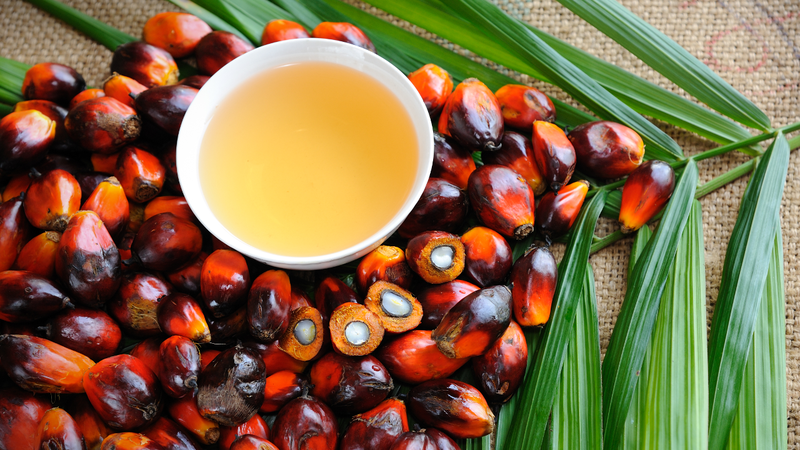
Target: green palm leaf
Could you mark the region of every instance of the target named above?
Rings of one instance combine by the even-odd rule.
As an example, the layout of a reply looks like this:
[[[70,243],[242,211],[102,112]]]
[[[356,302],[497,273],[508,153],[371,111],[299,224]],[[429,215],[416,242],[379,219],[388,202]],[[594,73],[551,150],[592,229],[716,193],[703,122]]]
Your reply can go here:
[[[226,31],[235,34],[242,39],[248,40],[247,36],[246,36],[237,29],[206,9],[189,0],[167,0],[170,2],[205,21],[214,30]]]

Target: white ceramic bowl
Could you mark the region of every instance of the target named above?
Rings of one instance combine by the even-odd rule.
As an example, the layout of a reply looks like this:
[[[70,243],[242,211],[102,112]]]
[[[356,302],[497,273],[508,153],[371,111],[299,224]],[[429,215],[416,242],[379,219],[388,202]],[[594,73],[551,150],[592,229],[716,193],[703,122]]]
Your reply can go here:
[[[207,229],[220,240],[234,249],[257,260],[276,267],[299,270],[316,270],[343,264],[364,256],[385,241],[401,224],[423,193],[433,162],[433,134],[428,112],[420,96],[406,76],[386,60],[375,54],[350,44],[324,39],[296,39],[262,46],[239,57],[225,66],[209,79],[193,101],[183,120],[177,142],[177,168],[183,193],[194,214]],[[268,69],[302,61],[316,61],[340,64],[362,72],[380,81],[394,93],[408,112],[417,135],[419,156],[415,180],[411,192],[399,211],[376,233],[353,246],[334,253],[305,257],[284,256],[264,251],[245,242],[225,228],[207,204],[199,174],[199,164],[201,144],[207,127],[217,106],[234,90],[251,77]]]

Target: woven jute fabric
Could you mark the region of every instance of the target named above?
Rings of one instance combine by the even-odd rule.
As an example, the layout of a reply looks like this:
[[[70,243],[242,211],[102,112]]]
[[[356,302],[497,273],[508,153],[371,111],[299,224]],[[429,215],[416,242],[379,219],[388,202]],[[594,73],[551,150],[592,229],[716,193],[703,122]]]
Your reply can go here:
[[[749,98],[769,116],[774,127],[800,121],[800,2],[793,0],[622,0],[624,5],[675,40]],[[0,55],[30,64],[53,61],[71,65],[84,75],[89,85],[98,86],[109,73],[110,51],[61,22],[20,0],[0,0]],[[791,159],[781,212],[782,221],[786,299],[786,327],[789,448],[800,448],[800,329],[795,329],[795,317],[800,305],[800,179],[800,152],[793,152]],[[495,0],[507,12],[622,68],[686,97],[691,97],[607,37],[554,1]],[[747,180],[745,176],[702,199],[707,279],[707,299],[709,323],[719,288],[724,256]],[[592,256],[591,261],[596,277],[602,351],[606,349],[624,294],[631,239],[626,239]],[[66,3],[132,35],[139,36],[146,19],[159,12],[179,9],[163,0],[71,0]],[[733,153],[700,163],[701,183],[712,179],[746,160],[743,156]],[[689,155],[714,147],[714,143],[658,122]],[[353,0],[352,4],[466,55],[471,54],[424,31]],[[532,84],[565,101],[572,101],[558,89],[513,73],[508,73],[522,82]],[[598,235],[613,231],[618,227],[612,220],[601,220]]]

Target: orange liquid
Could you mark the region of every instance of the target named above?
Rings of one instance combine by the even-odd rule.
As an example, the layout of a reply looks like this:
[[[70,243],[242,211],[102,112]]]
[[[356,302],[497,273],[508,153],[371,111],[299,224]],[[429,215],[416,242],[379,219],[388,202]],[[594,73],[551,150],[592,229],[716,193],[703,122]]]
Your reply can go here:
[[[229,231],[244,241],[262,250],[285,256],[317,256],[347,249],[376,233],[395,216],[411,192],[418,164],[417,138],[410,117],[396,96],[382,84],[369,76],[344,66],[318,62],[304,62],[279,67],[253,77],[234,91],[218,106],[203,138],[199,165],[204,194],[213,213]]]

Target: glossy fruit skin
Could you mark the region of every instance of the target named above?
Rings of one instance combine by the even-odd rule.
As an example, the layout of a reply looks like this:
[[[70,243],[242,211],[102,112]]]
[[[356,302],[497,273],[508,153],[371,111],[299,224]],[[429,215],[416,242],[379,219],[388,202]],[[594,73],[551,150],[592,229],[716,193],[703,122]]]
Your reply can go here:
[[[21,173],[8,179],[8,183],[3,190],[0,196],[0,203],[9,201],[13,198],[18,197],[26,192],[32,180],[28,173]]]
[[[437,285],[429,285],[418,293],[417,298],[423,306],[423,317],[420,326],[423,329],[433,330],[439,324],[446,313],[456,304],[467,295],[481,288],[469,282],[462,280],[454,280],[450,282]]]
[[[188,77],[187,77],[178,82],[178,84],[187,86],[192,87],[196,89],[201,89],[210,78],[209,76],[205,75],[193,75]]]
[[[140,41],[136,41],[120,45],[116,49],[112,58],[110,70],[133,79],[148,88],[177,83],[179,76],[178,69],[174,59],[167,51]]]
[[[374,53],[376,53],[375,45],[372,42],[361,29],[352,24],[344,22],[322,22],[313,29],[312,33],[312,37],[317,38],[321,38],[335,40],[351,44],[365,49]]]
[[[64,231],[70,218],[80,207],[80,187],[76,179],[66,171],[59,169],[54,169],[34,178],[28,189],[23,201],[25,214],[29,222],[37,228],[48,231]]]
[[[198,226],[184,219],[179,218],[169,213],[163,213],[152,217],[143,223],[134,240],[131,249],[145,268],[158,271],[171,271],[191,261],[199,255],[202,247],[202,236]]]
[[[191,55],[201,38],[212,31],[208,24],[192,14],[175,12],[163,12],[151,17],[146,23],[143,30],[143,40],[147,43],[165,50],[175,58],[181,58]]]
[[[439,450],[460,450],[460,448],[448,435],[437,429],[433,428],[426,428],[426,434],[431,437],[431,438],[437,446]]]
[[[330,352],[313,364],[310,373],[310,380],[313,387],[311,394],[323,401],[339,414],[350,415],[365,412],[375,407],[380,403],[385,400],[394,387],[392,379],[387,370],[379,360],[370,355],[358,357],[352,357]]]
[[[355,303],[359,303],[360,299],[353,289],[348,286],[342,281],[336,277],[332,276],[328,276],[322,280],[316,290],[314,298],[315,298],[316,307],[322,316],[323,322],[327,324],[334,309],[342,304],[350,302]]]
[[[152,337],[141,341],[132,348],[129,354],[138,359],[146,366],[158,377],[160,364],[160,347],[165,338],[160,336],[158,337]]]
[[[190,296],[182,293],[174,292],[162,298],[159,302],[156,313],[159,327],[164,333],[174,336],[181,336],[198,343],[206,343],[210,342],[211,338],[210,330],[206,321],[199,303]]]
[[[220,438],[218,442],[218,446],[220,450],[229,450],[234,441],[240,436],[251,435],[260,438],[267,439],[270,431],[268,426],[264,420],[258,414],[254,414],[248,421],[233,427],[224,426],[220,427]]]
[[[196,401],[196,391],[184,397],[171,402],[166,406],[170,417],[186,429],[204,445],[211,445],[217,443],[220,437],[220,428],[218,424],[201,416]]]
[[[67,409],[73,419],[80,429],[86,445],[87,450],[100,450],[103,439],[112,433],[105,423],[95,410],[85,395],[81,395],[74,398],[69,404]]]
[[[455,231],[465,220],[469,211],[469,207],[466,193],[446,180],[437,178],[430,178],[427,183],[422,195],[397,232],[401,237],[411,238],[423,232],[437,230],[451,232]]]
[[[130,201],[138,203],[145,203],[156,197],[161,191],[166,180],[166,172],[159,159],[150,153],[134,146],[126,146],[121,152],[116,162],[114,174],[124,190],[125,194]]]
[[[428,231],[420,234],[409,241],[406,250],[406,257],[409,267],[425,281],[432,284],[439,284],[452,281],[460,275],[464,268],[465,255],[463,245],[458,237],[450,233],[439,231]],[[450,246],[453,250],[452,265],[444,270],[434,265],[431,259],[432,251],[441,246]]]
[[[169,86],[160,86],[149,89],[138,95],[135,100],[135,108],[143,119],[152,123],[173,136],[177,136],[184,116],[190,105],[199,91],[194,88],[183,85],[171,85]]]
[[[516,261],[512,269],[510,280],[512,284],[512,300],[515,320],[522,326],[537,326],[546,323],[549,318],[553,299],[557,283],[558,272],[554,257],[547,247],[533,247]]]
[[[109,435],[103,442],[100,450],[163,450],[163,447],[144,435],[139,433],[129,432],[122,432]]]
[[[312,306],[312,302],[308,294],[298,287],[293,287],[291,290],[291,298],[290,311],[303,306],[309,307]]]
[[[158,196],[147,203],[144,212],[144,221],[155,215],[165,212],[170,212],[176,216],[193,222],[197,222],[197,220],[190,208],[184,196]]]
[[[92,360],[81,354],[46,339],[31,336],[17,335],[2,335],[0,339],[0,360],[10,378],[22,388],[35,393],[84,393],[83,376],[95,364]]]
[[[116,354],[122,339],[121,329],[113,319],[102,310],[78,307],[65,310],[50,319],[47,323],[46,337],[56,343],[86,356],[93,360],[98,361]]]
[[[570,131],[568,137],[576,152],[578,169],[586,175],[602,179],[618,178],[629,174],[643,163],[644,143],[638,133],[626,126],[618,123],[607,121],[597,121],[583,124]]]
[[[387,281],[398,285],[406,289],[410,288],[413,278],[413,273],[406,262],[405,254],[403,250],[397,247],[381,245],[377,248],[365,256],[359,263],[356,270],[355,279],[355,283],[359,292],[364,296],[372,284],[378,281]]]
[[[554,122],[556,118],[556,110],[549,97],[534,87],[522,85],[509,84],[498,89],[495,94],[500,105],[504,122],[508,126],[522,130],[529,130],[534,121]]]
[[[197,61],[197,66],[200,72],[211,76],[228,63],[239,56],[254,49],[254,47],[248,42],[231,33],[224,31],[214,31],[202,37],[195,49],[195,54]]]
[[[269,270],[257,277],[250,289],[247,299],[247,318],[251,335],[262,342],[268,343],[277,339],[285,331],[289,321],[291,298],[291,285],[288,275],[283,270]],[[217,250],[206,261],[206,265],[218,252],[237,253],[230,250]]]
[[[297,374],[304,372],[309,363],[306,361],[302,361],[292,358],[289,354],[279,349],[279,342],[275,341],[269,344],[252,341],[243,342],[244,346],[258,352],[265,364],[265,376],[268,377],[281,371],[290,371]]]
[[[535,121],[533,125],[532,143],[537,164],[547,187],[556,192],[570,180],[576,166],[576,154],[573,146],[562,129],[552,123],[541,121]]]
[[[202,266],[208,254],[202,251],[195,259],[175,271],[167,273],[167,277],[170,283],[174,286],[176,290],[195,296],[200,293],[200,279],[202,271]]]
[[[135,109],[135,97],[148,89],[148,88],[132,78],[115,73],[103,82],[103,90],[106,95],[113,98],[130,107]]]
[[[0,448],[19,450],[39,450],[33,438],[36,434],[41,419],[51,407],[48,397],[40,395],[36,396],[29,392],[14,387],[0,389]]]
[[[280,449],[266,439],[251,435],[240,435],[231,445],[229,450],[278,450]]]
[[[182,336],[171,336],[161,343],[159,354],[160,360],[158,377],[164,390],[164,393],[174,398],[181,398],[192,392],[197,386],[197,379],[200,372],[200,352],[192,341]]]
[[[13,323],[33,322],[53,314],[67,307],[72,307],[70,300],[62,290],[50,280],[34,273],[25,271],[8,270],[0,273],[0,320]]]
[[[108,154],[116,152],[120,147],[136,140],[140,136],[142,123],[135,110],[129,106],[111,97],[106,96],[87,100],[79,104],[69,112],[65,120],[65,127],[71,139],[85,149],[90,151]]]
[[[519,240],[524,238],[533,231],[535,202],[533,190],[523,177],[507,167],[498,165],[484,165],[470,175],[468,190],[470,202],[480,221],[486,226],[505,236]]]
[[[507,402],[516,392],[524,377],[527,366],[528,349],[524,334],[520,326],[516,322],[512,321],[500,339],[483,355],[472,358],[472,368],[479,382],[478,387],[490,404],[501,404]]]
[[[92,99],[98,98],[105,97],[105,92],[101,89],[86,89],[75,96],[69,103],[69,110],[73,109],[80,103],[87,100]]]
[[[66,229],[62,235],[57,252],[55,271],[61,281],[73,295],[74,299],[83,305],[96,308],[100,307],[113,297],[121,283],[120,257],[117,247],[97,214],[92,211],[79,211],[72,216]]]
[[[513,170],[527,181],[536,196],[543,193],[547,187],[544,182],[542,175],[537,165],[531,141],[524,135],[511,131],[506,131],[503,136],[502,141],[502,146],[498,151],[482,154],[482,159],[485,165],[503,165]]]
[[[65,105],[76,95],[85,89],[86,84],[82,76],[74,69],[66,65],[55,63],[39,63],[27,70],[22,85],[22,94],[28,100],[35,99],[46,100]]]
[[[280,337],[278,341],[278,348],[289,355],[291,358],[302,361],[309,361],[315,358],[319,353],[325,340],[324,335],[327,331],[320,313],[316,308],[310,307],[300,307],[291,312],[289,324],[286,330]],[[310,320],[314,323],[316,334],[313,341],[309,344],[305,345],[300,343],[295,336],[294,329],[301,320]]]
[[[159,445],[165,450],[200,450],[200,448],[187,431],[171,420],[162,416],[155,422],[141,431],[142,434],[150,439],[155,443]]]
[[[116,294],[108,304],[108,312],[120,325],[126,334],[139,338],[144,338],[157,335],[160,331],[157,316],[157,307],[166,295],[170,294],[174,290],[162,276],[146,273],[126,273],[122,278],[120,286]]]
[[[476,165],[472,156],[472,152],[459,144],[450,136],[436,132],[434,132],[434,157],[431,172],[431,177],[444,179],[461,189],[466,191],[468,184],[468,180],[471,173],[476,170]]]
[[[451,93],[453,89],[453,82],[452,78],[448,72],[435,64],[427,64],[408,75],[409,79],[420,95],[431,117],[434,117],[441,112],[448,97]]]
[[[340,445],[340,450],[388,450],[398,437],[409,429],[407,418],[405,403],[397,398],[389,398],[370,410],[354,416],[343,434]]]
[[[63,151],[67,152],[75,150],[75,145],[70,141],[64,126],[64,121],[68,112],[66,108],[47,100],[27,100],[16,104],[13,111],[17,112],[29,110],[36,110],[55,122],[56,131],[55,132],[55,137],[49,149],[51,151]]]
[[[45,413],[41,420],[34,440],[37,444],[38,448],[65,450],[86,450],[84,439],[81,431],[69,413],[60,408],[52,408]]]
[[[266,378],[264,396],[264,400],[258,411],[262,413],[272,413],[276,412],[287,403],[291,400],[298,397],[302,394],[303,385],[305,381],[305,377],[288,370],[285,370],[274,373]]]
[[[505,286],[492,286],[469,294],[447,312],[441,322],[431,334],[431,338],[436,342],[439,349],[447,356],[453,358],[461,358],[482,355],[500,338],[510,323],[512,312],[512,298],[511,291]]]
[[[265,26],[261,39],[261,44],[266,45],[272,43],[286,40],[308,38],[311,36],[301,24],[292,21],[281,19],[276,19],[271,21]]]
[[[279,448],[283,450],[336,450],[338,441],[338,427],[336,418],[330,408],[324,403],[314,397],[302,396],[288,403],[279,413],[271,429],[270,440]]]
[[[89,171],[81,171],[74,175],[79,184],[81,192],[81,203],[85,202],[101,182],[113,175],[109,172]]]
[[[438,450],[438,448],[431,438],[425,433],[425,430],[415,430],[402,433],[395,441],[389,450]]]
[[[123,188],[115,177],[109,177],[99,184],[84,203],[81,209],[94,211],[102,221],[111,236],[118,236],[126,229],[130,216],[130,210],[128,201]]]
[[[6,201],[0,204],[0,271],[4,271],[10,269],[26,244],[26,241],[32,230],[26,217],[23,207],[23,197],[21,196]]]
[[[451,375],[468,362],[470,358],[449,358],[438,349],[436,342],[431,339],[431,331],[423,330],[412,330],[397,337],[382,346],[376,351],[375,356],[381,361],[393,378],[403,383],[415,385],[426,381],[445,378]]]
[[[266,369],[263,361],[258,353],[248,348],[237,346],[224,351],[219,355],[201,372],[198,383],[197,402],[198,410],[202,416],[226,426],[235,426],[248,420],[256,413],[263,402]]]
[[[480,81],[474,78],[468,78],[460,83],[446,101],[438,123],[438,129],[440,133],[453,137],[457,142],[467,149],[493,151],[499,149],[504,129],[503,120],[499,102],[493,93]]]
[[[536,218],[536,228],[546,239],[552,240],[566,234],[571,228],[578,216],[589,188],[589,183],[584,180],[580,180],[563,187],[557,193],[549,192],[542,197],[537,207]]]
[[[207,320],[212,343],[231,344],[248,334],[249,330],[247,309],[247,305],[244,305],[227,316],[217,319],[212,317]]]
[[[505,239],[498,233],[486,227],[475,227],[462,235],[461,240],[465,248],[465,272],[469,278],[475,282],[478,286],[483,287],[500,284],[504,281],[512,266],[512,249]]]
[[[105,359],[99,362],[84,375],[84,386],[88,397],[92,405],[110,428],[119,430],[136,428],[148,425],[158,419],[162,406],[162,391],[156,375],[142,362],[133,356],[122,354]]]
[[[494,416],[482,394],[475,388],[463,382],[448,379],[428,381],[413,388],[408,395],[407,404],[409,411],[421,422],[428,426],[438,428],[457,438],[476,438],[492,433],[494,429]]]
[[[246,261],[240,253],[232,250],[216,250],[208,256],[201,267],[200,286],[201,296],[207,308],[215,318],[220,318],[230,314],[245,302],[250,286],[250,276]],[[265,283],[268,277],[264,277],[260,283]],[[283,281],[288,285],[288,275]],[[288,298],[290,287],[285,290]]]
[[[5,172],[29,167],[42,160],[56,136],[56,122],[35,109],[26,111],[13,112],[0,119],[0,171]]]
[[[622,233],[629,233],[639,229],[663,209],[674,191],[675,181],[674,171],[669,164],[656,160],[652,160],[644,163],[630,174],[623,187],[619,218],[622,225]]]
[[[55,263],[56,253],[60,239],[60,233],[49,231],[36,236],[24,245],[12,267],[14,270],[20,270],[29,271],[46,278],[52,278],[55,271]]]

